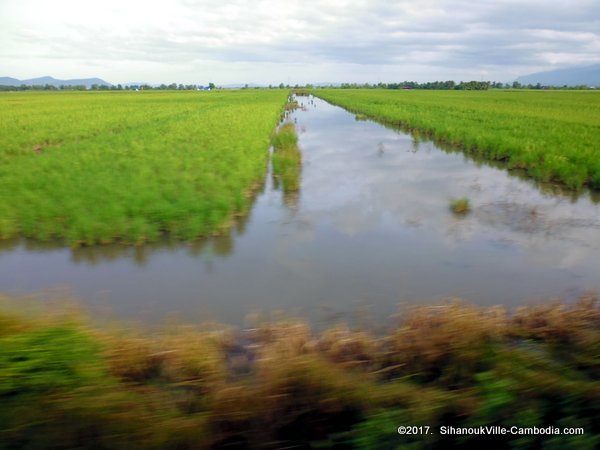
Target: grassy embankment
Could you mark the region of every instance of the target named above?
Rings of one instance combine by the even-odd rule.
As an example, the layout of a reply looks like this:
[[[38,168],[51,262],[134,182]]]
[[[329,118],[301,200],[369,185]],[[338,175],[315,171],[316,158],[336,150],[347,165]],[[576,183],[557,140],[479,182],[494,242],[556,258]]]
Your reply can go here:
[[[572,305],[555,304],[522,309],[510,315],[498,308],[484,309],[458,303],[435,307],[419,307],[407,313],[381,337],[340,326],[316,334],[302,321],[259,323],[251,330],[237,331],[214,325],[209,328],[173,326],[147,334],[117,325],[93,326],[80,314],[64,310],[24,309],[24,300],[0,297],[0,449],[79,449],[328,448],[387,449],[400,448],[522,448],[590,449],[599,447],[600,436],[600,303],[592,296]],[[441,425],[457,427],[500,426],[513,427],[582,427],[584,435],[442,435]],[[400,425],[429,426],[432,434],[397,435]]]
[[[505,161],[509,168],[525,170],[529,176],[541,181],[559,182],[575,190],[585,186],[600,190],[600,93],[589,91],[517,91],[411,91],[320,89],[312,92],[317,96],[347,109],[387,123],[395,124],[411,130],[423,132],[437,141],[482,157],[487,159]]]
[[[283,110],[287,93],[279,90],[248,90],[233,92],[208,92],[6,93],[0,94],[0,238],[22,236],[40,239],[63,238],[72,245],[104,243],[115,241],[135,243],[156,239],[161,233],[167,232],[176,237],[189,238],[216,232],[228,225],[233,215],[245,212],[251,204],[251,189],[263,180],[267,163],[270,138]]]

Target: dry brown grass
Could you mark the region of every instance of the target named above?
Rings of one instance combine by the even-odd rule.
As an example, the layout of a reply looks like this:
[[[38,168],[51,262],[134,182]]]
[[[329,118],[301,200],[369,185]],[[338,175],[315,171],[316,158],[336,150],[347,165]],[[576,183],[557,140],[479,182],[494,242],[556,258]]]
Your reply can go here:
[[[440,306],[412,308],[399,326],[383,339],[383,345],[379,357],[380,371],[387,377],[410,376],[429,381],[440,378],[451,384],[469,380],[470,376],[480,370],[485,363],[488,346],[501,342],[507,336],[509,320],[506,311],[502,308],[481,308],[458,301]]]
[[[361,368],[368,371],[372,368],[381,346],[377,339],[373,336],[364,331],[352,331],[347,326],[340,325],[324,331],[318,339],[316,349],[334,363],[345,368]]]
[[[556,301],[552,303],[520,308],[516,312],[512,318],[512,331],[515,335],[534,338],[549,342],[566,343],[574,343],[588,340],[590,333],[597,333],[600,328],[600,300],[596,294],[589,293],[582,296],[575,304],[566,304]]]

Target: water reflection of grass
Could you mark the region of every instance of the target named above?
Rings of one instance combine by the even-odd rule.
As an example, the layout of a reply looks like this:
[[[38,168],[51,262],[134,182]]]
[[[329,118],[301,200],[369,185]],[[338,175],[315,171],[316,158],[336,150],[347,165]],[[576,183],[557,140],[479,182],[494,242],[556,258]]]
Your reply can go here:
[[[574,304],[551,304],[520,309],[510,315],[502,308],[479,308],[461,303],[414,308],[382,336],[340,325],[316,334],[301,319],[254,323],[252,328],[239,331],[223,326],[174,326],[148,333],[113,324],[93,328],[81,314],[58,308],[51,310],[25,308],[23,300],[0,298],[0,448],[221,448],[235,445],[239,448],[395,448],[406,444],[416,448],[456,448],[484,443],[492,448],[542,448],[558,445],[564,448],[597,448],[600,423],[600,405],[598,394],[600,335],[600,302],[590,295]],[[582,427],[584,435],[561,436],[552,434],[473,436],[443,435],[438,432],[440,425],[458,427],[499,426],[538,427]],[[399,436],[395,431],[399,425],[429,426],[435,433]]]
[[[236,216],[232,221],[232,226],[219,234],[200,237],[192,240],[184,241],[171,236],[165,236],[144,245],[133,246],[123,245],[119,243],[111,243],[103,245],[68,247],[72,261],[78,263],[85,263],[93,266],[103,263],[125,259],[134,261],[138,266],[144,266],[154,254],[183,250],[193,257],[210,254],[225,256],[232,254],[235,247],[235,238],[244,234],[247,223],[250,217],[249,213]],[[45,241],[33,239],[14,238],[12,239],[0,240],[0,254],[12,252],[21,247],[28,252],[45,253],[66,251],[68,246],[66,241],[57,239]]]

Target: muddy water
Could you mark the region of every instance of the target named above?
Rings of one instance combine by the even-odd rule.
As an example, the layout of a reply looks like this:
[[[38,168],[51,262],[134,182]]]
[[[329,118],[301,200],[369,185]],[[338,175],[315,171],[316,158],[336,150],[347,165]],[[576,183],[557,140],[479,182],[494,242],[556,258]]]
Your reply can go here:
[[[366,311],[378,318],[394,312],[400,303],[432,303],[454,295],[481,305],[503,304],[509,307],[553,297],[573,299],[586,290],[600,290],[600,199],[587,192],[575,197],[550,186],[540,186],[499,168],[473,161],[459,153],[445,151],[429,142],[373,122],[357,120],[354,115],[312,97],[298,97],[303,106],[289,117],[297,126],[303,159],[300,192],[283,194],[269,173],[263,192],[259,194],[250,216],[238,224],[229,237],[185,243],[164,241],[138,248],[117,245],[73,250],[57,244],[40,244],[20,241],[0,243],[0,291],[23,295],[44,290],[46,296],[63,296],[67,292],[95,310],[108,310],[120,317],[156,321],[172,313],[186,320],[211,319],[239,324],[249,312],[281,310],[324,321]],[[469,197],[473,211],[465,216],[456,216],[448,209],[452,198]]]

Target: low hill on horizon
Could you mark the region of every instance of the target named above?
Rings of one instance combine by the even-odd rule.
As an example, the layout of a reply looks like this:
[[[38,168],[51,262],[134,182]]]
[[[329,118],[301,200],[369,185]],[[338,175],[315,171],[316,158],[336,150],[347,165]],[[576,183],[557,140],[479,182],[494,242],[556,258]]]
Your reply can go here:
[[[519,77],[515,80],[522,84],[535,84],[539,83],[546,86],[578,86],[582,85],[591,86],[596,86],[600,87],[600,64],[590,65],[592,66],[578,67],[574,67],[536,73]]]
[[[94,84],[101,85],[112,86],[112,84],[99,78],[70,79],[62,80],[49,76],[21,80],[10,77],[0,77],[0,85],[18,86],[22,85],[35,86],[43,86],[47,84],[58,87],[65,85],[83,85],[89,88]]]

